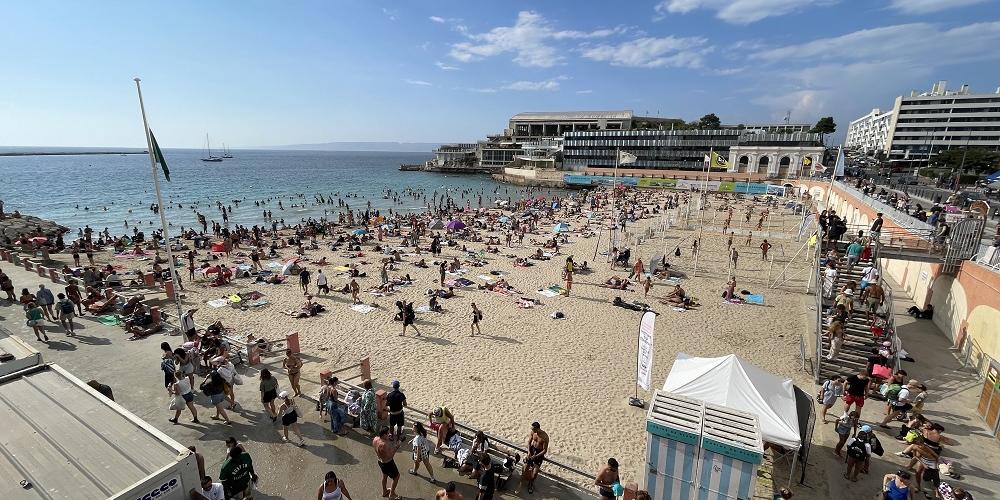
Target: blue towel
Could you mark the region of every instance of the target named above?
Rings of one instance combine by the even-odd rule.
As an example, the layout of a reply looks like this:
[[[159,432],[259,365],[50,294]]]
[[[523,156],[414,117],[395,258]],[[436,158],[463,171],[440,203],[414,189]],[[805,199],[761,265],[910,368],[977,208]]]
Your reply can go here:
[[[744,300],[746,303],[760,305],[764,305],[765,303],[763,295],[756,295],[753,294],[744,296]]]

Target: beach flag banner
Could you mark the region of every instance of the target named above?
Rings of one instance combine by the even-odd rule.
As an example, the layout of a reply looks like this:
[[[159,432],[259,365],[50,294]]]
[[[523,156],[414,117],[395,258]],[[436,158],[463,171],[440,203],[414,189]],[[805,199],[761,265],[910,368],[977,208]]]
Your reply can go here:
[[[728,169],[729,167],[728,160],[712,150],[710,159],[711,163],[711,168],[717,168]]]
[[[633,163],[637,160],[637,156],[631,153],[623,151],[619,151],[618,156],[618,161],[619,165],[629,164]]]
[[[637,384],[645,390],[649,390],[651,378],[651,374],[653,359],[653,346],[655,322],[656,313],[649,311],[645,311],[642,316],[640,322],[638,339],[637,360]]]
[[[158,165],[160,165],[164,176],[165,180],[170,181],[170,176],[168,167],[161,150],[151,130],[149,132],[155,160]]]

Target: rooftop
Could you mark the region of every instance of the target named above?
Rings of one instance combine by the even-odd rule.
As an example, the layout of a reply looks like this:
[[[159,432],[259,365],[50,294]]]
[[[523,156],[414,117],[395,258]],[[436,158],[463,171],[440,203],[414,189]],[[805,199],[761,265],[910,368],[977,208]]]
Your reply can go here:
[[[619,111],[579,111],[557,112],[523,112],[515,115],[510,119],[515,120],[587,120],[610,119],[633,119],[633,112],[630,110],[623,110]]]

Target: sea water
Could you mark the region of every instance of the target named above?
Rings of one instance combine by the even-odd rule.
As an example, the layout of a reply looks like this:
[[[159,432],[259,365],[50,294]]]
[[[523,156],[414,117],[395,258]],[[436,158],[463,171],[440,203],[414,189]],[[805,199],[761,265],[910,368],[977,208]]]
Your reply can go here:
[[[372,210],[421,211],[431,202],[433,193],[450,195],[460,206],[478,207],[480,195],[483,205],[492,206],[494,200],[520,199],[528,193],[526,189],[498,183],[487,175],[449,174],[399,171],[399,164],[422,163],[432,157],[425,153],[235,150],[232,158],[219,162],[201,162],[201,151],[168,149],[163,151],[170,171],[171,181],[160,180],[168,221],[175,229],[194,226],[197,220],[196,209],[212,220],[223,222],[216,201],[233,209],[228,221],[232,224],[260,224],[265,208],[290,225],[309,217],[322,217],[326,209],[333,218],[339,209],[336,199],[341,197],[354,210],[365,210],[370,202]],[[159,216],[149,209],[156,201],[148,154],[114,155],[34,156],[0,157],[0,200],[4,200],[6,212],[18,211],[51,220],[75,230],[87,225],[102,232],[106,227],[114,234],[130,233],[133,227],[148,230],[160,227]],[[383,197],[387,189],[400,192],[407,188],[422,191],[427,200],[401,195],[399,204]],[[319,205],[314,202],[317,195],[334,198],[333,204]],[[560,194],[561,190],[536,190],[535,195]],[[266,207],[255,206],[254,201],[269,200]],[[279,198],[285,210],[277,208]]]

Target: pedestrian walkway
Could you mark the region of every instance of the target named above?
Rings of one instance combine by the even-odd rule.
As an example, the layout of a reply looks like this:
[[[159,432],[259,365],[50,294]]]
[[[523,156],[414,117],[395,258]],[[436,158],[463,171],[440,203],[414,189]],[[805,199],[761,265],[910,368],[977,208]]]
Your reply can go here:
[[[914,319],[905,312],[914,303],[902,297],[896,297],[894,310],[897,333],[914,362],[903,362],[901,368],[908,372],[908,378],[916,379],[927,386],[928,392],[924,413],[930,420],[945,426],[943,459],[957,462],[959,472],[964,476],[962,480],[942,479],[969,490],[977,499],[996,498],[1000,488],[1000,476],[996,464],[1000,462],[1000,442],[988,432],[976,411],[982,383],[972,372],[964,369],[952,350],[950,342],[932,321]],[[829,487],[829,498],[870,498],[879,490],[882,476],[905,467],[909,460],[893,455],[904,448],[903,444],[894,439],[900,424],[894,422],[891,429],[881,429],[877,425],[885,415],[885,402],[869,399],[861,414],[862,422],[872,426],[885,449],[883,457],[873,457],[870,473],[854,484],[842,478],[846,464],[832,452],[838,439],[832,423],[824,425],[817,421],[813,448],[810,455],[810,464],[825,473]],[[831,419],[843,414],[843,402],[839,401],[829,412]],[[797,487],[797,493],[806,498],[824,497],[810,494],[807,485]],[[891,283],[896,290],[903,288]]]
[[[224,441],[227,436],[235,436],[251,455],[261,479],[256,499],[313,499],[326,471],[333,470],[344,479],[354,499],[380,498],[380,476],[370,439],[355,431],[344,437],[335,436],[312,409],[312,401],[300,400],[300,408],[307,410],[301,425],[307,446],[302,448],[281,441],[281,426],[271,422],[260,404],[257,389],[257,368],[238,367],[247,382],[237,388],[238,409],[229,412],[234,424],[229,426],[208,419],[214,412],[199,395],[195,400],[202,424],[191,424],[186,410],[177,426],[167,421],[174,414],[166,408],[170,401],[162,384],[162,373],[159,368],[160,343],[166,341],[176,348],[181,337],[157,334],[142,340],[128,341],[123,328],[103,325],[90,315],[75,318],[77,336],[67,337],[58,323],[47,323],[49,344],[38,343],[25,321],[21,305],[0,300],[0,327],[24,340],[42,352],[43,361],[58,364],[85,382],[92,378],[112,387],[117,403],[181,443],[196,446],[205,457],[207,473],[216,479],[226,450]],[[431,499],[444,483],[432,484],[423,477],[413,477],[404,472],[411,467],[408,442],[395,457],[403,473],[397,491],[404,499]],[[594,498],[589,492],[539,478],[533,498],[546,499]],[[44,284],[55,292],[62,291],[62,287],[4,261],[0,266],[11,278],[19,295],[21,287],[36,290],[38,284]],[[456,481],[466,498],[475,498],[473,482],[458,476],[453,469],[441,469],[439,458],[434,458],[435,473],[439,481]],[[321,359],[305,356],[303,373],[318,373]],[[305,395],[318,394],[318,387],[303,379],[302,390]],[[278,377],[282,387],[288,387],[287,379],[279,368],[268,366]],[[503,493],[496,498],[519,498],[511,493]],[[516,488],[516,478],[512,478],[510,486]]]

